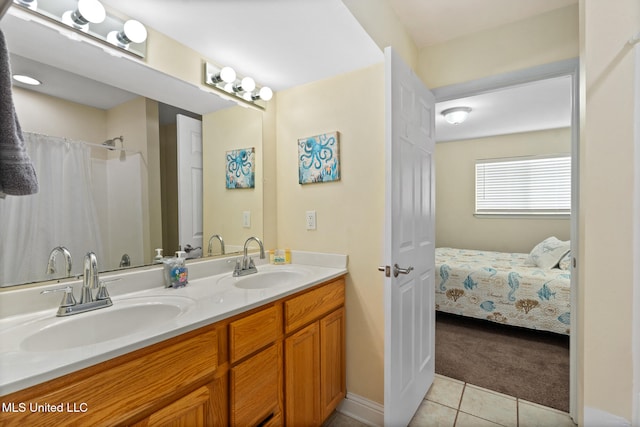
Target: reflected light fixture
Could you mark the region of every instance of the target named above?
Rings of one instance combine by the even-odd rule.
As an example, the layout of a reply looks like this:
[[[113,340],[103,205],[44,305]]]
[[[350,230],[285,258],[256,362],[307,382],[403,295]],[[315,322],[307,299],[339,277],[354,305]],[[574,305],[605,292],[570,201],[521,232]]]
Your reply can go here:
[[[146,28],[143,24],[136,20],[131,19],[125,22],[121,31],[111,31],[107,36],[107,41],[122,48],[127,48],[130,43],[143,43],[147,38],[147,32]]]
[[[16,81],[29,85],[37,86],[38,85],[42,84],[42,82],[32,77],[26,75],[14,74],[13,77]]]
[[[21,5],[28,7],[29,9],[36,10],[38,5],[37,2],[37,0],[17,0],[17,2]]]
[[[460,124],[467,120],[469,115],[472,110],[470,107],[456,107],[452,108],[446,109],[441,112],[447,122],[451,124],[456,125]]]
[[[90,23],[98,24],[104,21],[106,17],[106,10],[99,0],[79,0],[76,11],[65,11],[62,16],[62,21],[68,25],[85,31],[88,30],[89,24]]]

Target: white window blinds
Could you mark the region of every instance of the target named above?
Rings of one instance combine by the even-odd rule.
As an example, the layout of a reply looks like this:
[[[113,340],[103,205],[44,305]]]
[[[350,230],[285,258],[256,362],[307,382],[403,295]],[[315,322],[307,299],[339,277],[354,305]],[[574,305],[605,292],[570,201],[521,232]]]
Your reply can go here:
[[[476,161],[476,193],[475,214],[515,215],[522,214],[570,214],[571,204],[571,159],[569,155],[560,155],[551,157],[536,157],[480,160]]]

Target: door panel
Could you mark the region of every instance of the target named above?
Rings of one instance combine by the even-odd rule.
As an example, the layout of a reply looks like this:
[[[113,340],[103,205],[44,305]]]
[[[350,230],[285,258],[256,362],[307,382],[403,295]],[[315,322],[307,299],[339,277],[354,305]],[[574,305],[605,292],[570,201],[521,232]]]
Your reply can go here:
[[[390,47],[385,49],[386,119],[387,134],[386,139],[385,262],[393,270],[394,264],[405,270],[403,274],[386,276],[384,285],[385,323],[385,425],[394,426],[407,425],[426,394],[434,379],[435,327],[434,280],[435,260],[435,214],[433,154],[435,149],[434,128],[435,98]]]

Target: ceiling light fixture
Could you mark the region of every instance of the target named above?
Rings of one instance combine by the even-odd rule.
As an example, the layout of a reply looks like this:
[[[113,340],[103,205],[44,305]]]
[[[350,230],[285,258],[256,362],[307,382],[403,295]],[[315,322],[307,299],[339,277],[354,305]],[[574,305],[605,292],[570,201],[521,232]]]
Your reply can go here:
[[[16,81],[29,85],[37,86],[38,85],[42,84],[42,82],[32,77],[26,75],[14,74],[13,77]]]
[[[441,112],[447,122],[451,124],[456,125],[460,124],[467,120],[469,115],[472,110],[470,107],[456,107],[452,108],[446,109]]]
[[[242,77],[237,75],[233,68],[226,66],[221,68],[205,61],[204,74],[204,83],[208,86],[212,87],[223,93],[225,98],[232,100],[242,101],[238,104],[254,106],[264,111],[265,107],[263,101],[268,101],[272,99],[273,95],[272,89],[266,86],[258,87],[254,79],[250,77]]]
[[[129,47],[130,43],[143,43],[147,38],[148,33],[145,26],[137,20],[132,19],[125,22],[121,31],[111,31],[107,36],[107,40],[111,43],[125,49]]]
[[[106,11],[103,5],[97,0],[79,0],[76,11],[65,11],[62,16],[62,21],[68,25],[83,30],[87,31],[90,23],[98,24],[103,22],[106,17]]]

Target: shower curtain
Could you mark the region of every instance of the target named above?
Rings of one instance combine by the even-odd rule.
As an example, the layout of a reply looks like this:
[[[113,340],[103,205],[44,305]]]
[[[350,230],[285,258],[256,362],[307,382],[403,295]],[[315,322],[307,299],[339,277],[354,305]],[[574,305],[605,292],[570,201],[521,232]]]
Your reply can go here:
[[[40,190],[37,194],[18,197],[8,197],[0,202],[0,286],[65,277],[64,257],[59,253],[56,258],[57,274],[50,276],[45,274],[50,251],[57,246],[64,246],[70,251],[73,258],[72,275],[82,274],[84,255],[90,251],[95,252],[99,260],[104,253],[91,184],[91,148],[87,145],[62,138],[24,132],[26,146],[39,178]]]

